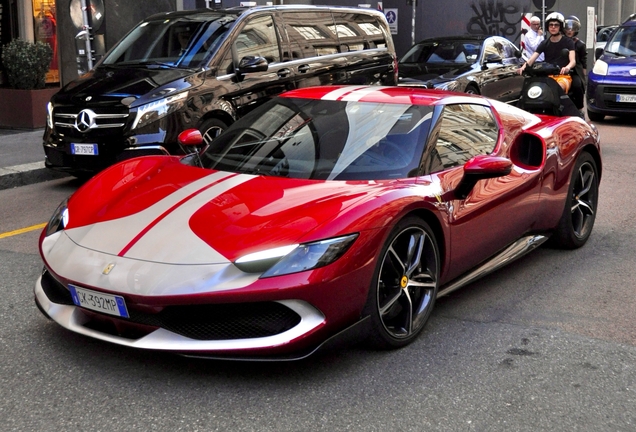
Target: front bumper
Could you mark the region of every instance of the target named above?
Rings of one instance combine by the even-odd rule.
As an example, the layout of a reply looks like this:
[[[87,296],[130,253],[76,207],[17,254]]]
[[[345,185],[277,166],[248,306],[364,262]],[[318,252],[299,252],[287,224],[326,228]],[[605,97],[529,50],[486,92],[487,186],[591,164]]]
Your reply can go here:
[[[589,80],[586,95],[586,106],[588,110],[594,113],[606,115],[616,115],[614,116],[628,115],[636,113],[636,102],[622,102],[617,100],[617,95],[634,95],[636,98],[636,85],[632,84],[628,84],[621,82],[607,82],[599,83],[593,80]]]
[[[262,314],[251,320],[249,306],[255,303],[245,304],[246,313],[243,320],[236,315],[224,325],[215,321],[215,317],[201,321],[187,327],[172,325],[170,329],[161,326],[166,324],[158,318],[159,314],[145,314],[146,317],[155,316],[155,321],[151,322],[141,313],[131,313],[131,320],[108,316],[75,306],[69,293],[51,285],[52,276],[45,271],[35,284],[35,301],[39,309],[48,317],[63,327],[76,333],[104,341],[133,348],[168,351],[186,355],[208,357],[224,357],[265,356],[286,350],[289,345],[313,334],[325,324],[324,314],[303,300],[283,300],[260,303],[267,307],[274,306],[279,309],[278,316],[269,320],[281,320],[281,309],[288,309],[287,315],[298,316],[291,327],[281,332],[259,337],[253,337],[257,333],[263,333],[263,327],[270,327],[264,332],[275,333],[273,325],[265,323]],[[202,335],[211,333],[205,327],[215,326],[216,339],[201,339]],[[224,305],[239,310],[242,304]],[[261,328],[255,330],[248,328],[250,323]],[[183,320],[192,320],[191,314]],[[240,335],[252,335],[252,337],[239,337]],[[221,308],[223,304],[214,306]],[[316,347],[310,347],[311,352]]]

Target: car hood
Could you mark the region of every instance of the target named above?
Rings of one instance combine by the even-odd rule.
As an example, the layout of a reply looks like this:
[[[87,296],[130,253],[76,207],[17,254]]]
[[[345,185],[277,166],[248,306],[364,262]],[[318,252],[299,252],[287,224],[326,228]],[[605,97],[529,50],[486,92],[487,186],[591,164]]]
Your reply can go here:
[[[447,63],[439,64],[435,63],[415,64],[400,63],[398,69],[400,77],[407,78],[423,81],[434,81],[438,82],[453,80],[471,70],[473,66],[469,64],[457,64]]]
[[[146,99],[155,99],[164,93],[184,90],[201,84],[204,74],[199,73],[194,74],[192,70],[176,68],[142,67],[116,67],[100,66],[95,69],[64,86],[52,99],[54,104],[75,104],[80,103],[84,106],[106,103],[132,97],[133,105],[135,100],[144,103]],[[165,87],[171,88],[167,91]]]
[[[333,220],[348,207],[366,197],[372,196],[379,187],[376,182],[319,181],[259,176],[207,170],[184,165],[175,157],[145,157],[122,162],[99,174],[79,189],[68,201],[68,221],[64,234],[77,245],[97,252],[130,259],[171,264],[215,264],[228,263],[248,253],[302,242],[317,227]]]
[[[608,64],[608,76],[623,77],[627,77],[633,79],[636,72],[636,57],[631,57],[615,56],[610,54],[604,53],[601,58],[604,61]]]

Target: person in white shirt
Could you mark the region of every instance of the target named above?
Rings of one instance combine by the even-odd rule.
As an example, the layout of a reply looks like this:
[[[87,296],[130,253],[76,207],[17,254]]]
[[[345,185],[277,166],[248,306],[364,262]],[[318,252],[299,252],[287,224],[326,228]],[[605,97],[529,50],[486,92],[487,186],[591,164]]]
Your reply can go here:
[[[530,58],[535,51],[539,44],[544,40],[543,33],[541,27],[541,22],[539,17],[534,16],[530,18],[530,29],[523,31],[525,36],[524,43],[527,54],[527,58]],[[535,60],[540,62],[544,61],[544,55],[543,53]]]

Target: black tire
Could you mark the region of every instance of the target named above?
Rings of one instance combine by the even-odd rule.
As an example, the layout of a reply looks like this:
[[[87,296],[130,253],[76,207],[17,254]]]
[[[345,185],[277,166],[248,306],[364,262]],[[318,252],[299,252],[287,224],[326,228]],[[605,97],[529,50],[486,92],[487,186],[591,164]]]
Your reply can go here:
[[[604,114],[596,113],[589,110],[587,110],[587,115],[589,120],[597,122],[602,121],[604,120],[605,116]]]
[[[213,140],[215,138],[229,126],[221,120],[217,118],[211,118],[206,120],[200,125],[199,130],[202,134],[205,145],[209,145]]]
[[[552,246],[563,249],[575,249],[585,245],[592,231],[595,220],[598,201],[598,172],[595,160],[589,153],[584,152],[578,158],[573,170],[562,216],[551,240]]]
[[[393,229],[380,253],[364,313],[370,315],[371,327],[367,340],[369,346],[378,349],[390,349],[402,347],[412,342],[424,327],[433,309],[439,286],[440,263],[438,246],[433,232],[424,221],[416,217],[408,217],[399,222]]]
[[[465,93],[469,94],[480,95],[480,92],[477,86],[471,84],[467,86],[465,90]]]

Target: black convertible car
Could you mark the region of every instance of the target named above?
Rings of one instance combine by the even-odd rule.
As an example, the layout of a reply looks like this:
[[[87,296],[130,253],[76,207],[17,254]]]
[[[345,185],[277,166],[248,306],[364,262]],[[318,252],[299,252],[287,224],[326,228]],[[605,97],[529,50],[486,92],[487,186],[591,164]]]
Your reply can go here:
[[[426,39],[412,46],[399,62],[399,85],[432,88],[482,95],[505,102],[515,102],[520,96],[524,78],[515,72],[523,62],[519,49],[507,39],[497,36],[456,36],[454,37],[441,37]]]

